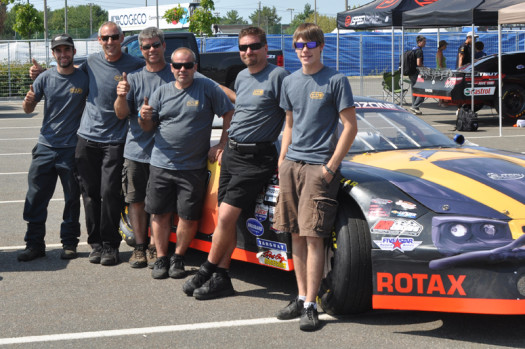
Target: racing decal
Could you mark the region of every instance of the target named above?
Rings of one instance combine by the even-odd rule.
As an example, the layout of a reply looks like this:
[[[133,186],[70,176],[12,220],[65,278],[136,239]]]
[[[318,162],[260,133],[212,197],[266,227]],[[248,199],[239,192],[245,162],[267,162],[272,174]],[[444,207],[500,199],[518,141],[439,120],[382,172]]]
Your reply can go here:
[[[382,22],[382,16],[376,15],[361,15],[357,16],[347,16],[345,19],[345,27],[361,26],[363,25],[378,24]]]
[[[382,219],[375,223],[371,229],[371,233],[379,234],[396,235],[419,236],[423,229],[423,226],[414,220],[408,220],[399,218],[397,219]]]
[[[355,107],[359,109],[369,108],[376,109],[381,109],[398,110],[401,108],[400,107],[394,104],[385,102],[370,102],[364,101],[362,102],[354,102]]]
[[[490,81],[484,81],[476,82],[477,85],[482,86],[491,86],[495,85],[496,81],[492,81],[492,80]]]
[[[273,204],[277,203],[277,200],[279,192],[279,186],[277,185],[268,185],[267,189],[264,196],[264,201],[268,203],[273,203]]]
[[[415,3],[422,7],[433,3],[439,0],[415,0]]]
[[[256,242],[258,247],[276,250],[287,252],[287,248],[286,244],[278,242],[263,239],[257,238],[256,237]]]
[[[492,173],[487,173],[487,175],[490,179],[495,180],[519,180],[524,178],[525,176],[523,173],[503,173],[499,174],[490,172]]]
[[[392,210],[391,213],[391,215],[404,218],[416,218],[418,213],[406,211]]]
[[[374,240],[374,243],[382,250],[389,251],[393,251],[397,250],[403,252],[408,251],[412,251],[423,242],[421,241],[416,241],[412,238],[406,238],[394,237],[396,238],[388,237],[383,237],[382,240]]]
[[[258,203],[255,208],[255,218],[260,222],[262,222],[266,220],[268,216],[268,210],[269,212],[268,206],[264,204]]]
[[[369,214],[368,212],[369,217],[389,217],[393,202],[390,200],[378,198],[376,198],[371,200],[369,210]]]
[[[286,252],[281,251],[272,249],[266,251],[257,253],[257,256],[259,260],[259,263],[265,265],[285,270],[289,270],[289,265],[287,257]]]
[[[465,88],[464,91],[465,96],[469,96],[473,95],[475,96],[490,95],[494,95],[496,87],[477,87],[473,89],[471,88]]]
[[[249,218],[246,222],[246,227],[249,232],[255,236],[259,236],[263,235],[264,231],[264,227],[263,226],[258,220],[253,218]]]
[[[375,7],[378,9],[385,9],[391,7],[400,2],[400,0],[385,0],[380,3],[380,4]]]
[[[348,187],[354,187],[358,185],[358,183],[349,179],[347,179],[343,177],[340,182],[341,183],[343,188]]]
[[[399,200],[395,202],[396,205],[406,210],[414,210],[418,207],[414,203],[401,200]]]
[[[270,223],[274,223],[274,221],[275,207],[273,206],[269,206],[268,209],[268,218],[270,222]]]
[[[430,295],[465,296],[468,296],[463,287],[463,283],[466,279],[466,275],[458,275],[420,274],[399,273],[394,275],[390,273],[382,272],[377,272],[377,287],[376,291],[379,293],[388,293]]]
[[[445,88],[452,88],[456,85],[460,83],[464,79],[461,77],[448,77],[445,83]]]

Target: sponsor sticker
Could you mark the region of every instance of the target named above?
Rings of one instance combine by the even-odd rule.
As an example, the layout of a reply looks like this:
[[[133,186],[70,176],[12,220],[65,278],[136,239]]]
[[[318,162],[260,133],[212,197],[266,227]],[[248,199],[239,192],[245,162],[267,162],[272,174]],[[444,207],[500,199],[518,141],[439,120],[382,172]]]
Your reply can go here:
[[[406,210],[413,210],[417,208],[416,204],[414,204],[414,203],[401,200],[399,200],[395,202],[396,205]]]
[[[258,238],[256,238],[256,242],[258,247],[276,250],[287,252],[287,248],[286,244],[274,241],[267,240]]]
[[[406,211],[392,210],[390,214],[398,217],[409,218],[416,218],[418,213]]]
[[[408,273],[402,273],[394,274],[383,272],[377,272],[376,277],[377,293],[390,294],[398,293],[401,294],[409,294],[413,293],[428,296],[437,295],[460,296],[468,296],[463,287],[463,283],[467,276],[465,275],[451,275]]]
[[[273,206],[269,206],[268,209],[268,218],[271,223],[274,223],[274,221],[275,207]]]
[[[423,226],[414,220],[410,220],[398,218],[399,219],[381,219],[377,222],[374,225],[371,229],[371,232],[377,234],[398,235],[415,236],[413,237],[419,236],[423,228]]]
[[[258,220],[253,218],[249,218],[246,222],[246,227],[249,232],[255,236],[259,236],[263,235],[264,231],[264,227],[263,226]]]
[[[525,176],[523,173],[505,173],[501,174],[495,173],[487,173],[487,175],[490,179],[495,180],[519,180],[524,178]]]
[[[279,192],[279,186],[277,185],[268,185],[264,198],[264,201],[270,203],[277,203],[277,200]]]
[[[289,270],[289,264],[287,258],[286,252],[272,249],[266,251],[257,253],[257,257],[260,264],[269,266],[285,270]]]
[[[494,95],[495,91],[495,87],[478,87],[473,89],[471,88],[465,88],[464,91],[465,96],[469,96],[473,95],[475,96],[488,95]]]
[[[265,221],[268,216],[268,206],[264,204],[257,204],[255,208],[255,218],[260,222]]]
[[[416,241],[412,238],[394,237],[383,237],[382,240],[374,240],[374,242],[381,250],[392,251],[397,250],[403,252],[408,251],[412,251],[423,242],[421,241]]]
[[[369,214],[368,212],[369,217],[388,217],[390,214],[390,209],[391,211],[393,201],[385,199],[377,198],[375,198],[371,200],[369,210]]]

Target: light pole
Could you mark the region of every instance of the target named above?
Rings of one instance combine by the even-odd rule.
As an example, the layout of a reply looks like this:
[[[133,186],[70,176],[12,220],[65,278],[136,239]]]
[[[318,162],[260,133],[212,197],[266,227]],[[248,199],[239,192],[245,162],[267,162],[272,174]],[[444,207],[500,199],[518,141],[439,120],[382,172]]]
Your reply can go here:
[[[290,11],[290,25],[293,19],[292,16],[293,18],[293,13],[294,9],[292,8],[287,8],[286,11]]]

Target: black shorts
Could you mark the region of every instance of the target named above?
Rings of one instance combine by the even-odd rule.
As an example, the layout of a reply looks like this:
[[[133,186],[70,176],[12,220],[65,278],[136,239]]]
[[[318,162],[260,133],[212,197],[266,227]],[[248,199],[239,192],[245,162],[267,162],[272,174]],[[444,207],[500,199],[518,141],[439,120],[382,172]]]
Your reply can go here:
[[[248,153],[243,153],[242,150],[233,149],[228,146],[226,146],[222,156],[221,170],[220,174],[218,194],[218,203],[224,202],[235,207],[241,208],[248,207],[255,202],[257,195],[261,192],[263,187],[276,172],[278,158],[276,146],[272,145],[259,149],[256,154]]]
[[[195,170],[171,170],[150,166],[150,175],[147,188],[147,193],[145,203],[145,211],[151,214],[163,214],[172,212],[178,214],[180,218],[187,220],[200,220],[208,178],[208,172],[206,168]]]
[[[126,203],[139,203],[145,201],[147,184],[149,177],[149,163],[145,163],[127,159],[124,159],[123,176],[123,191]]]

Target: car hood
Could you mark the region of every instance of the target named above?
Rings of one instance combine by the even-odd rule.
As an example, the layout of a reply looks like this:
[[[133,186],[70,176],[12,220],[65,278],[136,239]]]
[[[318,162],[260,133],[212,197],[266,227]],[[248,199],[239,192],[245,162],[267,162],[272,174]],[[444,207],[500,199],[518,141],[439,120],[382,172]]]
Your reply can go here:
[[[367,172],[389,181],[421,203],[433,210],[442,213],[467,214],[504,219],[525,219],[525,157],[516,154],[473,148],[447,148],[445,149],[430,149],[402,150],[354,155],[348,159],[355,165],[362,165],[368,167]]]

